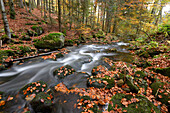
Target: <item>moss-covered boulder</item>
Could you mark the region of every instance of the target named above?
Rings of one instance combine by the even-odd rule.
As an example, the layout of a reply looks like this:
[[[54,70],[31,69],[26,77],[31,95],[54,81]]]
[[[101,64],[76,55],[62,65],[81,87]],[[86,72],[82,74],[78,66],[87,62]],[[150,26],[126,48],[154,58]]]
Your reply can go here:
[[[36,96],[30,103],[32,107],[36,113],[51,113],[52,111],[52,101],[50,95],[46,94],[48,93],[42,92],[37,95]]]
[[[6,35],[2,35],[2,37],[0,37],[0,41],[1,39],[3,44],[10,43],[11,39]]]
[[[3,63],[4,60],[10,56],[13,56],[15,54],[14,51],[10,50],[0,50],[0,63]]]
[[[102,88],[106,87],[104,88],[109,89],[113,87],[114,87],[115,83],[114,80],[115,79],[110,77],[110,76],[106,76],[103,78],[91,78],[89,79],[87,84],[88,84],[89,87]]]
[[[73,46],[73,40],[66,39],[64,43],[65,46]]]
[[[63,66],[55,70],[53,74],[55,74],[53,75],[60,79],[62,79],[67,76],[73,74],[75,71],[71,66],[67,65],[65,66]]]
[[[19,36],[15,34],[12,33],[11,36],[11,38],[18,38]]]
[[[114,108],[121,109],[123,111],[125,111],[129,113],[151,113],[153,111],[157,112],[155,113],[160,113],[160,110],[152,103],[145,97],[140,95],[138,95],[134,97],[132,95],[128,95],[117,93],[117,94],[113,96],[110,102],[108,107],[108,111],[113,111],[116,109]]]
[[[146,77],[147,75],[147,73],[143,71],[136,71],[135,73],[135,77],[142,78]]]
[[[44,33],[44,31],[42,27],[38,26],[32,26],[31,29],[33,29],[37,34],[39,36]]]
[[[104,38],[105,37],[105,33],[104,32],[100,30],[101,31],[99,31],[94,35],[98,38]]]
[[[40,39],[35,40],[34,46],[39,49],[49,49],[54,50],[60,48],[64,46],[64,41],[65,39],[63,34],[61,33],[50,33],[49,35],[44,37]]]
[[[127,75],[126,78],[126,84],[131,88],[129,89],[133,92],[138,92],[139,90],[139,89],[134,83],[134,77],[133,77],[129,75]]]
[[[45,82],[41,81],[36,81],[38,82],[33,82],[28,84],[22,88],[21,88],[19,92],[21,92],[19,93],[23,95],[23,98],[31,96],[32,94],[36,94],[35,95],[41,92],[45,92],[47,89],[47,84]]]
[[[164,90],[164,87],[165,83],[159,82],[155,82],[153,83],[152,83],[150,87],[152,88],[152,91],[153,95],[156,95],[156,100],[157,100],[163,103],[164,104],[169,105],[168,101],[170,96],[170,92],[169,94],[165,88]]]
[[[27,35],[32,37],[33,36],[38,36],[38,35],[35,31],[28,29],[26,35],[27,33]]]
[[[86,112],[87,111],[90,110],[95,113],[102,113],[102,111],[100,111],[98,106],[95,104],[94,103],[91,107],[87,107],[89,103],[91,106],[90,102],[93,100],[88,96],[82,96],[80,100],[80,103],[82,103],[81,107],[82,105],[82,108],[87,108]],[[79,105],[79,104],[78,103],[78,105]]]
[[[155,72],[162,74],[162,75],[170,77],[170,67],[166,67],[168,68],[157,68],[156,67]]]
[[[29,35],[24,35],[19,39],[22,40],[28,41],[32,40]]]

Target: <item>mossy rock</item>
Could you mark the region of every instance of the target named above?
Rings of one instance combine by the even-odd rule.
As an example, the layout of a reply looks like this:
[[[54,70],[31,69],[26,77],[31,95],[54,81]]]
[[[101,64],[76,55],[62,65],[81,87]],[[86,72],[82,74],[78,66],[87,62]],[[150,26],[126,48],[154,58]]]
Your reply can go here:
[[[147,75],[147,73],[143,71],[136,71],[135,73],[135,77],[142,78],[146,77]]]
[[[48,94],[44,92],[40,92],[40,93],[36,95],[36,96],[30,103],[32,107],[36,113],[51,113],[52,111],[52,101],[50,95],[48,95]]]
[[[103,77],[105,78],[91,78],[89,79],[87,84],[88,84],[89,87],[102,88],[106,87],[104,88],[109,89],[113,87],[114,87],[115,83],[114,80],[115,79],[108,76]],[[107,81],[107,85],[106,83]]]
[[[168,68],[157,68],[156,67],[155,72],[162,74],[162,75],[170,77],[170,67],[166,67]]]
[[[156,82],[152,83],[150,87],[152,88],[152,92],[154,96],[157,92],[158,88],[163,88],[164,83],[160,82]]]
[[[27,35],[30,36],[38,36],[38,34],[37,33],[33,31],[28,29],[27,31]]]
[[[105,36],[104,32],[100,30],[101,31],[99,31],[94,35],[98,38],[104,38]]]
[[[73,46],[73,40],[70,40],[66,39],[64,43],[65,46]]]
[[[12,33],[11,36],[11,38],[19,38],[19,36],[15,34]]]
[[[102,73],[98,68],[97,70],[97,66],[93,68],[91,72],[92,74],[92,76],[96,76],[98,73]]]
[[[128,75],[126,77],[126,84],[131,88],[129,89],[133,92],[138,92],[139,90],[139,88],[133,83],[134,79],[132,76]]]
[[[130,101],[134,98],[132,95],[128,95],[117,93],[117,94],[113,96],[108,107],[108,111],[109,111],[113,110],[114,112],[114,109],[117,105],[117,109],[122,108],[122,112],[123,110],[127,110],[127,113],[151,113],[152,109],[153,110],[157,113],[161,113],[159,109],[145,97],[140,95],[136,96],[135,99],[139,100],[137,101],[132,103],[125,107],[126,106],[122,104],[121,101],[123,98]]]
[[[108,84],[106,85],[106,89],[109,89],[115,86],[114,78],[113,78],[109,76],[105,75],[105,77],[101,79],[104,81],[107,81]]]
[[[104,84],[102,79],[100,78],[90,78],[88,81],[88,87],[101,88],[103,88],[107,85],[105,84]]]
[[[81,101],[82,103],[82,108],[87,106],[89,104],[86,102],[84,102],[88,100],[89,101],[93,100],[88,96],[83,96],[79,99],[83,101]],[[95,113],[101,113],[103,112],[99,110],[97,105],[95,104],[94,103],[93,107],[92,107],[87,110],[90,110],[94,112]]]
[[[62,33],[50,33],[49,35],[44,37],[41,39],[33,40],[35,41],[34,46],[39,49],[49,49],[54,50],[60,48],[64,46],[64,39],[65,41],[64,36]]]
[[[62,79],[67,76],[73,74],[75,71],[71,66],[67,65],[65,66],[63,66],[55,70],[53,74],[55,75],[53,76],[56,76],[60,79]]]
[[[32,40],[29,35],[25,35],[21,37],[20,40],[23,40],[28,41]]]
[[[0,41],[1,39],[3,44],[10,43],[11,39],[5,34],[4,36],[3,34],[1,38],[0,36]]]
[[[19,92],[21,92],[19,93],[23,95],[23,98],[27,97],[33,94],[37,94],[41,92],[45,92],[47,89],[47,84],[45,82],[41,81],[36,81],[38,82],[33,82],[26,85],[22,88],[21,88]]]
[[[60,58],[65,56],[61,53],[57,53],[59,54],[56,54],[56,58]]]
[[[15,54],[14,51],[10,50],[0,50],[0,63],[2,63],[4,59],[5,59],[10,56],[13,56]],[[3,67],[2,66],[2,68],[3,68]]]
[[[165,84],[161,82],[155,82],[153,83],[152,83],[150,87],[152,88],[152,94],[155,95],[156,95],[156,100],[157,100],[163,103],[164,104],[169,105],[168,101],[170,96],[170,92],[169,94],[163,87]],[[160,92],[161,89],[163,89],[163,92]]]
[[[38,26],[32,26],[31,29],[33,29],[37,34],[39,36],[44,33],[44,31],[42,27]]]

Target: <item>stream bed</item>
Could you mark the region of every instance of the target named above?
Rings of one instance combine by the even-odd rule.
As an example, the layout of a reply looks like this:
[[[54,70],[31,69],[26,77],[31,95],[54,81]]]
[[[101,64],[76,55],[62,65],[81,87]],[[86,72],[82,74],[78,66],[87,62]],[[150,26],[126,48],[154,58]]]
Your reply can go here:
[[[63,82],[69,89],[72,85],[76,84],[78,88],[83,88],[87,87],[86,83],[87,78],[91,75],[92,68],[99,65],[105,65],[102,60],[103,56],[111,59],[114,61],[119,61],[130,62],[133,60],[132,57],[126,48],[128,47],[128,43],[119,42],[111,45],[99,45],[95,44],[85,45],[81,45],[77,47],[73,46],[74,47],[67,47],[67,49],[71,51],[69,53],[64,55],[64,57],[60,58],[59,57],[56,61],[50,60],[44,60],[40,57],[31,59],[25,62],[21,65],[15,65],[10,68],[10,69],[3,71],[0,72],[0,91],[10,94],[17,94],[20,89],[27,84],[33,82],[39,81],[43,81],[47,83],[48,87],[52,87],[57,84],[61,82]],[[78,96],[74,94],[67,95],[63,95],[58,93],[56,98],[55,99],[53,112],[56,113],[78,113],[82,111],[73,107],[77,100]],[[65,77],[64,80],[61,81],[53,75],[54,70],[55,70],[60,67],[65,65],[69,65],[75,69],[76,73],[76,74],[69,76]],[[4,109],[4,111],[9,113],[18,112],[16,113],[23,112],[19,109],[26,107],[24,106],[30,106],[25,100],[20,97],[18,97],[17,102],[13,102],[7,109]],[[112,48],[116,48],[115,52],[109,50]],[[67,103],[61,103],[62,100],[67,100]],[[33,109],[30,113],[34,113]],[[83,72],[87,74],[83,74],[80,72]]]

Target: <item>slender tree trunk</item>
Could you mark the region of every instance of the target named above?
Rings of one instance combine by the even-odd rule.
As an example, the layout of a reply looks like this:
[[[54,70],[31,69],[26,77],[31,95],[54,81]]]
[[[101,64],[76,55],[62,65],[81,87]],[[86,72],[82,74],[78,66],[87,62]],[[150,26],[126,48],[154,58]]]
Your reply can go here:
[[[42,8],[43,3],[42,5],[42,0],[41,1],[41,17],[43,17],[42,11],[43,7]]]
[[[48,0],[45,0],[46,4],[46,10],[50,9],[48,7]]]
[[[15,14],[15,12],[13,0],[9,0],[10,12],[10,17],[11,19],[15,19],[16,12]]]
[[[32,5],[31,0],[29,0],[29,12],[31,13],[32,8],[31,3]]]
[[[37,8],[41,7],[40,6],[40,0],[37,0]]]
[[[103,20],[102,29],[104,32],[105,28],[105,17],[106,13],[105,15],[106,11],[105,9],[106,7],[106,1],[104,4],[104,8],[103,12],[104,12],[103,16]]]
[[[46,4],[46,1],[44,0],[44,20],[46,20],[46,6],[45,8]]]
[[[20,0],[20,8],[24,8],[23,0]]]
[[[65,0],[63,0],[63,16],[65,16]]]
[[[70,26],[69,28],[71,31],[71,0],[69,0],[69,22]]]
[[[160,18],[160,23],[162,20],[162,11],[163,7],[161,2],[160,7],[160,9],[158,14],[156,18],[155,25],[157,26]]]
[[[61,9],[60,0],[58,0],[58,18],[59,28],[59,32],[62,32],[61,23]]]
[[[99,4],[98,7],[98,12],[97,23],[99,23],[99,18],[100,20],[99,15],[100,17],[99,11],[100,13]]]
[[[27,14],[28,13],[26,1],[25,3],[25,0],[24,1],[24,3]]]
[[[2,13],[2,18],[4,25],[5,32],[7,36],[11,39],[11,32],[10,31],[8,22],[6,14],[3,0],[0,0],[1,9]]]

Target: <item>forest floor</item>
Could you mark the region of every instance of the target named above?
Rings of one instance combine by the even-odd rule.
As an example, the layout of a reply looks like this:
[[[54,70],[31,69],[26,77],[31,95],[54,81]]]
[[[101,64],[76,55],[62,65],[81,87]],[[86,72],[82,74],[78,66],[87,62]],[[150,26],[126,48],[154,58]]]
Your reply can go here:
[[[65,85],[61,83],[55,86],[54,89],[63,93],[63,94],[74,93],[79,94],[81,98],[77,102],[74,106],[84,110],[83,111],[84,113],[101,112],[103,106],[109,103],[108,109],[102,113],[112,112],[111,113],[117,112],[121,113],[130,111],[137,112],[141,112],[141,111],[150,113],[151,112],[155,113],[160,112],[167,113],[169,108],[170,100],[169,102],[170,92],[170,77],[170,54],[169,50],[170,46],[167,36],[163,33],[157,33],[149,36],[155,40],[149,40],[147,36],[144,40],[139,38],[134,41],[130,41],[130,45],[129,50],[134,56],[134,61],[130,64],[121,61],[119,62],[115,62],[111,60],[106,58],[104,62],[110,65],[110,69],[100,65],[101,66],[94,67],[92,71],[92,76],[87,80],[89,88],[78,88],[68,89]],[[29,37],[32,39],[29,41],[21,41],[24,43],[14,44],[3,44],[0,51],[7,50],[15,50],[11,47],[18,45],[19,46],[27,46],[36,51],[32,52],[29,52],[29,54],[16,54],[12,56],[8,55],[5,57],[1,56],[4,62],[9,62],[15,59],[23,57],[27,57],[39,54],[38,50],[33,46],[33,39],[38,39],[50,33],[58,32],[58,25],[56,24],[51,25],[41,21],[27,13],[24,9],[16,9],[17,14],[15,20],[10,19],[8,14],[9,25],[13,32],[20,37],[29,29],[34,25],[25,25],[28,23],[36,24],[37,26],[41,26],[44,30],[44,32],[42,35],[35,37]],[[111,36],[107,35],[104,41],[96,37],[89,39],[85,39],[83,43],[101,43],[106,44],[118,41],[119,40],[111,40]],[[75,30],[71,30],[66,32],[65,38],[69,40],[79,39],[79,33]],[[32,94],[33,90],[30,83],[30,85],[25,86],[25,88],[21,94],[26,96],[26,98],[29,96],[33,96]],[[3,98],[3,94],[0,93],[0,107],[5,106],[5,102],[11,101],[13,98],[9,97],[5,99]],[[31,12],[39,18],[41,17],[41,12],[35,9]],[[53,59],[58,52],[43,57],[44,59],[51,58]],[[58,71],[58,76],[63,73],[65,67],[61,67]],[[90,30],[86,29],[85,33],[90,36],[92,34]],[[67,53],[64,48],[58,50],[64,54]],[[41,85],[39,82],[31,83],[37,87]],[[0,20],[0,28],[3,29],[3,22],[4,21]],[[21,40],[18,38],[13,38],[14,42],[18,42]],[[7,64],[1,63],[1,67],[8,67]],[[25,108],[22,112],[28,112],[30,108]],[[53,98],[50,93],[48,99],[52,100]],[[47,52],[50,50],[45,50],[42,52]],[[53,18],[58,19],[54,15]],[[76,45],[79,43],[75,43],[72,45]],[[42,103],[45,100],[41,100]],[[4,32],[0,34],[1,36]]]

